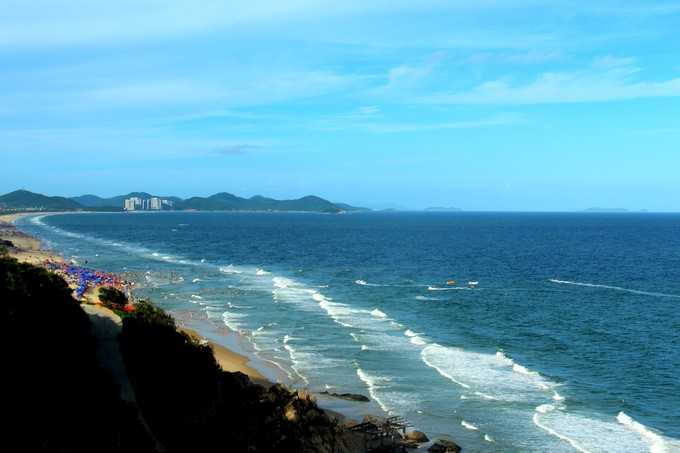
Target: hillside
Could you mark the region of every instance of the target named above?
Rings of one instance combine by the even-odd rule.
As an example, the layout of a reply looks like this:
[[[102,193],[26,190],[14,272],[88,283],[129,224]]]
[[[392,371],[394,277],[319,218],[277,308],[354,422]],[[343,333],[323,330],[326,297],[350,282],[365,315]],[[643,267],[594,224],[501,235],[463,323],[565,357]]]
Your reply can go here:
[[[83,206],[77,202],[67,198],[55,196],[47,196],[30,192],[25,190],[17,190],[0,197],[0,208],[8,209],[41,210],[73,210],[82,208]]]

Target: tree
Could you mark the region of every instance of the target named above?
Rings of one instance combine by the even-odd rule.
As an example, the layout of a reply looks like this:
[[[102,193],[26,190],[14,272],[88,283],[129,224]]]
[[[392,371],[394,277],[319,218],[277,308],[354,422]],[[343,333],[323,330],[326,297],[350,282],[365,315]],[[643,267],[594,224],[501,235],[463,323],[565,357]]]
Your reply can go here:
[[[107,307],[120,309],[127,304],[128,300],[125,294],[121,291],[114,287],[108,287],[104,286],[99,288],[99,300]]]

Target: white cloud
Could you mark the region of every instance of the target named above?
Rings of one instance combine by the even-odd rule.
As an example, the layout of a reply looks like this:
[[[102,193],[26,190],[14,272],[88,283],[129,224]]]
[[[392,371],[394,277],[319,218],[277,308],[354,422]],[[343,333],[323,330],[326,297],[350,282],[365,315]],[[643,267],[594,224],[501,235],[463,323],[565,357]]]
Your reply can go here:
[[[598,57],[593,60],[591,64],[592,68],[603,69],[618,68],[622,67],[629,68],[634,66],[636,59],[631,57],[618,57],[610,54],[604,56]]]
[[[420,97],[415,101],[427,104],[519,104],[545,104],[599,102],[656,97],[680,97],[680,77],[664,81],[644,82],[628,82],[624,76],[636,72],[629,68],[624,70],[617,67],[610,71],[589,73],[546,72],[540,75],[531,82],[523,85],[515,85],[503,80],[493,80],[482,83],[471,91],[463,93],[426,96]]]
[[[48,2],[37,0],[24,0],[3,6],[0,18],[0,44],[18,47],[39,45],[52,46],[57,45],[132,41],[140,39],[153,39],[228,28],[261,27],[287,23],[304,22],[310,23],[321,18],[339,18],[378,10],[417,9],[417,2],[403,0],[391,2],[390,5],[352,0],[341,2],[320,2],[316,0],[264,0],[254,1],[238,0],[156,1],[115,0],[71,0],[67,2]],[[442,1],[425,2],[436,5]]]
[[[525,120],[515,115],[505,114],[500,114],[487,118],[475,120],[440,122],[426,122],[420,123],[410,122],[386,122],[364,121],[366,118],[344,116],[340,117],[328,117],[314,123],[316,129],[328,131],[359,131],[380,134],[395,133],[422,132],[444,130],[474,128],[513,124],[523,123]]]
[[[389,18],[390,22],[399,16],[407,20],[415,14],[450,15],[473,13],[484,10],[502,12],[523,11],[540,7],[546,8],[544,0],[480,0],[473,2],[453,2],[445,0],[394,0],[388,3],[359,0],[346,0],[342,2],[324,2],[317,0],[260,0],[256,1],[238,0],[197,0],[190,2],[175,0],[162,1],[158,0],[70,0],[66,2],[36,0],[8,1],[0,1],[0,45],[16,47],[132,42],[142,39],[154,39],[185,36],[191,34],[220,30],[242,30],[251,28],[269,31],[281,25],[305,24],[294,28],[295,33],[311,33],[317,36],[326,28],[351,29],[355,20],[365,18]],[[409,28],[405,22],[403,32],[408,35]],[[560,9],[562,5],[551,5],[550,9]]]

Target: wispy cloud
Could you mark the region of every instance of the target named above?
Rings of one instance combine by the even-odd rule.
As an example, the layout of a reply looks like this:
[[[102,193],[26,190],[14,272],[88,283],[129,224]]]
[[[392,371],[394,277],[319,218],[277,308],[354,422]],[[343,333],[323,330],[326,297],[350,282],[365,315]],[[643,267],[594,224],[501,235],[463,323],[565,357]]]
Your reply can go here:
[[[564,60],[568,58],[566,54],[560,50],[537,50],[514,51],[507,51],[507,50],[492,52],[482,52],[474,53],[464,58],[463,62],[467,64],[497,63],[506,64],[537,64]]]
[[[514,105],[604,102],[643,98],[676,97],[680,96],[680,77],[662,81],[650,81],[630,82],[626,76],[638,71],[634,67],[616,66],[605,71],[561,72],[547,72],[539,75],[531,82],[521,85],[502,80],[495,80],[484,82],[468,92],[423,96],[416,98],[415,102],[426,104],[461,104]]]
[[[459,121],[415,124],[417,123],[369,123],[363,126],[364,130],[374,133],[394,133],[417,132],[423,132],[441,130],[476,128],[514,124],[525,122],[523,119],[515,115],[507,114],[500,114],[489,118],[477,120]]]
[[[244,155],[251,154],[255,150],[256,150],[260,147],[256,145],[241,144],[237,145],[232,145],[220,148],[216,151],[218,154],[227,155]]]
[[[357,121],[360,118],[351,118],[347,117],[341,118],[336,117],[323,119],[313,123],[316,129],[328,131],[344,131],[342,130],[379,134],[435,131],[440,130],[475,128],[513,124],[517,124],[526,122],[525,118],[512,114],[498,114],[491,117],[482,119],[461,121],[440,122],[426,122],[418,123],[412,122],[386,121],[378,122],[373,119],[366,121],[365,120]]]
[[[624,131],[624,134],[630,136],[647,136],[652,137],[665,136],[676,135],[680,133],[680,129],[668,128],[662,129],[638,130],[630,130]]]

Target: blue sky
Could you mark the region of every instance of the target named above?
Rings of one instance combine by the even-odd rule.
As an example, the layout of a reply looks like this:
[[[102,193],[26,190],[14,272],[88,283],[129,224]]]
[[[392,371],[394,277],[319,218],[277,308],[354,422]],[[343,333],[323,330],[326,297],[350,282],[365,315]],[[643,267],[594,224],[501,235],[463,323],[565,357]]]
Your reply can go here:
[[[313,194],[334,201],[378,208],[393,204],[414,210],[434,206],[493,211],[565,211],[595,207],[680,211],[680,21],[680,1],[615,1],[449,0],[324,2],[307,0],[219,1],[76,0],[65,2],[0,0],[0,156],[3,168],[0,194],[21,188],[48,195],[72,196],[90,194],[107,197],[139,190],[158,195],[188,197],[227,192],[244,197],[258,195],[287,200]]]

